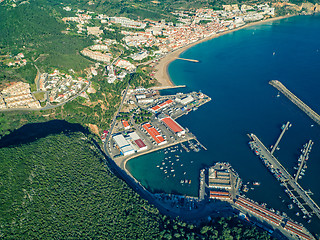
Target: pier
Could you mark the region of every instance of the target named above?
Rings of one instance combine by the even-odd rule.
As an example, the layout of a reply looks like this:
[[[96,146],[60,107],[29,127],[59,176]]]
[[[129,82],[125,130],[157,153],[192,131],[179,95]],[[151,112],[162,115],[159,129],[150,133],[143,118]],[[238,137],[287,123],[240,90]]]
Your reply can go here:
[[[275,144],[271,150],[271,151],[272,156],[277,147],[284,134],[286,131],[287,130],[288,130],[290,123],[289,121],[288,121],[285,126],[284,126],[280,135],[278,139]]]
[[[305,163],[305,162],[308,158],[309,153],[311,150],[311,148],[313,144],[312,140],[309,140],[308,144],[307,142],[307,147],[305,148],[302,156],[301,159],[299,158],[301,161],[300,165],[295,177],[295,181],[297,181],[300,175],[302,169]]]
[[[199,195],[199,199],[200,201],[204,200],[205,196],[205,190],[206,186],[205,179],[205,169],[201,169],[200,172],[200,180]]]
[[[197,63],[199,62],[199,60],[189,59],[177,57],[176,59],[187,61]]]
[[[207,148],[199,142],[199,141],[195,136],[194,139],[198,144],[200,146],[205,150],[207,150]]]
[[[266,166],[274,175],[281,183],[286,189],[288,193],[289,191],[289,196],[297,200],[298,200],[292,193],[293,191],[299,196],[299,201],[297,201],[299,207],[302,209],[303,213],[309,216],[313,213],[320,219],[320,208],[307,193],[290,174],[282,165],[271,153],[259,139],[256,135],[250,134],[251,139],[254,141],[249,143],[251,147],[255,152],[257,156],[258,154]],[[311,210],[309,213],[303,205],[307,205]],[[302,200],[305,203],[301,203]]]
[[[172,86],[159,86],[151,87],[151,89],[156,90],[162,90],[171,89],[184,88],[187,86],[185,85],[176,85]]]
[[[292,102],[308,115],[308,116],[318,124],[320,125],[320,116],[308,106],[303,102],[296,96],[285,87],[280,81],[276,80],[273,80],[269,82],[269,84],[277,89],[283,94]]]

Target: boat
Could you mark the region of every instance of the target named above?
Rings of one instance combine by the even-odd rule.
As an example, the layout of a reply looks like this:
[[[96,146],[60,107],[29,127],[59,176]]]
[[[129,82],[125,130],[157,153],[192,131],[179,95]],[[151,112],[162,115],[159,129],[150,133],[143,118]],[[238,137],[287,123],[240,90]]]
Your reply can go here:
[[[184,180],[181,180],[180,183],[183,184],[184,182]]]
[[[160,167],[161,171],[163,168],[164,167]]]
[[[253,185],[257,186],[261,185],[259,184],[261,183],[256,181],[252,183]]]
[[[185,179],[185,183],[188,183],[188,181],[189,180]]]
[[[248,189],[247,185],[243,185],[242,191],[244,192],[248,192],[249,188]]]
[[[293,204],[289,204],[288,207],[290,209],[294,208],[293,207]]]
[[[174,172],[176,170],[172,169],[171,172]]]
[[[189,180],[189,184],[191,184],[191,180]]]

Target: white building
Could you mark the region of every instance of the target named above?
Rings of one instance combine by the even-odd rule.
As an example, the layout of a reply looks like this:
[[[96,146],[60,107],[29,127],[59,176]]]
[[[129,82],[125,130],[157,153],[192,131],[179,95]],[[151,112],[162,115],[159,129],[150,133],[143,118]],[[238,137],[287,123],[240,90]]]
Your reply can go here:
[[[134,153],[135,153],[135,151],[133,147],[130,142],[127,141],[122,134],[117,135],[113,136],[113,138],[115,142],[118,146],[121,152],[124,156],[130,155]]]

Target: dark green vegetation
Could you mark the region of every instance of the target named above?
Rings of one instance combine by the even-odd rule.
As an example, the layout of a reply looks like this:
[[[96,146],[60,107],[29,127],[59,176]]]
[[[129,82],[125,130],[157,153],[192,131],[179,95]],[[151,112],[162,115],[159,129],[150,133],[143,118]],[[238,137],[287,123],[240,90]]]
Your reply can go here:
[[[17,7],[0,7],[0,54],[15,54],[23,51],[28,61],[33,60],[42,71],[47,71],[53,68],[58,68],[67,71],[70,69],[77,71],[81,71],[90,64],[90,61],[80,56],[79,51],[92,43],[92,39],[83,37],[67,35],[61,32],[66,28],[60,17],[62,15],[57,12],[58,7],[50,5],[50,1],[31,1],[27,4],[21,4]],[[19,73],[19,71],[7,71],[0,76],[0,81],[6,78],[15,78]],[[28,81],[30,81],[30,74],[20,74]],[[35,74],[32,76],[34,80]]]
[[[150,118],[152,115],[151,113],[143,109],[140,109],[142,110],[138,113],[135,113],[133,117],[134,121],[138,124],[145,122],[150,120]]]
[[[0,238],[11,239],[84,239],[90,238],[117,239],[270,239],[266,232],[260,232],[235,218],[219,219],[208,224],[197,226],[185,223],[178,220],[172,220],[160,214],[157,209],[150,205],[111,172],[88,136],[79,132],[67,132],[48,136],[24,145],[0,148]]]

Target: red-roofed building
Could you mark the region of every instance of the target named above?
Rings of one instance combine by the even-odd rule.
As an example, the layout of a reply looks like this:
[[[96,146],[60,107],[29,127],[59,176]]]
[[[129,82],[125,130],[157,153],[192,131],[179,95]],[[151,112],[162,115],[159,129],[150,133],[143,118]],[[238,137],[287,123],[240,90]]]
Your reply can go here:
[[[163,108],[168,106],[174,103],[173,102],[171,99],[169,99],[164,102],[149,109],[151,111],[155,113],[156,113]]]
[[[134,141],[139,148],[138,152],[139,151],[147,150],[147,146],[145,144],[141,139],[138,139]]]
[[[185,130],[174,120],[172,118],[168,116],[169,117],[162,118],[161,121],[173,132],[179,136],[180,136],[185,134]]]
[[[147,123],[142,126],[153,139],[158,145],[161,145],[167,143],[167,142],[164,138],[150,123]]]
[[[125,130],[126,130],[130,129],[130,125],[129,125],[128,121],[124,120],[122,120],[122,124],[123,124]]]

